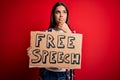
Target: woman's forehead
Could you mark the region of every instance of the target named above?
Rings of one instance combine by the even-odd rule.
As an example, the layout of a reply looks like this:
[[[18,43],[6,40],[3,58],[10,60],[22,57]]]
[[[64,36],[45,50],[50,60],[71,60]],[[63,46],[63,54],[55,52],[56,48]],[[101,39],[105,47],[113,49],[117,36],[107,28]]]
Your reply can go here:
[[[64,6],[60,5],[61,6],[57,6],[56,9],[57,10],[66,10]]]

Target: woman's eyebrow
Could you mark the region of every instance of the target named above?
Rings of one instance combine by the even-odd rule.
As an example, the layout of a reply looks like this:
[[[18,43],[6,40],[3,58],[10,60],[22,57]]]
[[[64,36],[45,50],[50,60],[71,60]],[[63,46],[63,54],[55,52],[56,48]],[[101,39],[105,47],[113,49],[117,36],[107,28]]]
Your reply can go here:
[[[61,11],[65,11],[67,10],[63,10]]]
[[[62,12],[60,11],[64,12],[68,12],[64,9],[62,10],[57,10],[54,12]]]
[[[55,12],[60,12],[60,10],[56,10]]]

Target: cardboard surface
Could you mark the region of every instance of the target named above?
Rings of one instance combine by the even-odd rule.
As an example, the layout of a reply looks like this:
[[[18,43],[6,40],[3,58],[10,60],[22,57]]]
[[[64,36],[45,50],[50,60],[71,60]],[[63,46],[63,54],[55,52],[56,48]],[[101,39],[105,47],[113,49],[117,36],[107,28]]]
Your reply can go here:
[[[82,34],[63,33],[59,32],[45,32],[35,31],[31,31],[31,38],[30,45],[32,48],[29,55],[29,66],[30,68],[37,67],[41,68],[42,67],[49,67],[62,68],[79,69],[81,68],[81,61],[82,55],[81,51],[82,47]]]

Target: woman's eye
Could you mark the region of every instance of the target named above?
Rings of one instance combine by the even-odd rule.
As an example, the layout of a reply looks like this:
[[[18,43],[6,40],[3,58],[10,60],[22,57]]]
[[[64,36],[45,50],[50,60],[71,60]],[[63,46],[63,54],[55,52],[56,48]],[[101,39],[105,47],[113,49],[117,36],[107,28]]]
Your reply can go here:
[[[65,11],[63,11],[63,13],[68,13]]]
[[[61,12],[59,11],[54,12],[57,14]]]

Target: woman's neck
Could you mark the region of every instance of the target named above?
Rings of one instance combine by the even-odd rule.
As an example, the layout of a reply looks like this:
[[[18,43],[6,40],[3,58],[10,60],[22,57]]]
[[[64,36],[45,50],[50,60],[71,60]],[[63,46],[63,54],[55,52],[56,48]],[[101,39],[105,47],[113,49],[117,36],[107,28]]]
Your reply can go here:
[[[57,30],[61,30],[56,26],[52,29]]]

